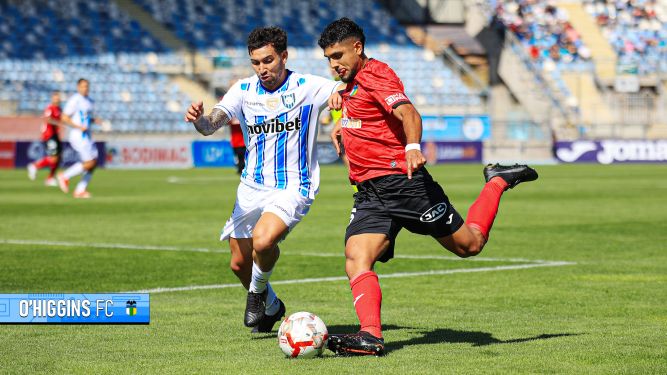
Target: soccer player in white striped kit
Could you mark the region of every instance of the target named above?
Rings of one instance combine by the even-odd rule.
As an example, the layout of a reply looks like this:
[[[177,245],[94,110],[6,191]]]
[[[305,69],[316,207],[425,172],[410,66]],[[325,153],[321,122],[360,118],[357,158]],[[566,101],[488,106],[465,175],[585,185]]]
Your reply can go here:
[[[87,187],[92,177],[93,172],[97,165],[98,153],[97,149],[91,137],[91,127],[93,123],[99,123],[103,122],[99,118],[95,118],[93,114],[94,106],[94,102],[89,96],[89,83],[87,79],[82,78],[77,81],[77,93],[71,96],[68,100],[64,108],[61,118],[61,123],[66,126],[70,127],[69,135],[68,139],[72,147],[77,153],[80,160],[58,175],[57,180],[61,190],[65,193],[69,193],[69,183],[70,179],[80,174],[84,174],[76,187],[73,196],[76,198],[90,198],[91,194],[87,191]]]
[[[269,279],[280,253],[277,245],[307,213],[319,188],[319,168],[317,160],[316,143],[318,112],[325,107],[330,97],[338,88],[338,82],[313,75],[299,74],[286,69],[287,53],[287,36],[285,31],[277,27],[253,29],[248,38],[248,50],[251,63],[256,75],[238,81],[206,117],[202,102],[192,104],[185,117],[202,135],[210,135],[235,118],[240,119],[246,142],[246,166],[242,173],[233,214],[222,229],[221,240],[229,239],[232,256],[230,266],[248,292],[244,321],[245,326],[253,327],[253,332],[270,332],[274,324],[284,316],[286,309],[269,284]]]

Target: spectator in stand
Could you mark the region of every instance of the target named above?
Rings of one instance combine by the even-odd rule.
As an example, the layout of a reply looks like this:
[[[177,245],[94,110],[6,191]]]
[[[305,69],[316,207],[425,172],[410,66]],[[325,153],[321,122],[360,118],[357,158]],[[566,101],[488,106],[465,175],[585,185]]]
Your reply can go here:
[[[569,63],[590,58],[590,52],[584,47],[579,34],[569,22],[567,15],[562,9],[557,8],[554,2],[550,1],[526,0],[507,0],[497,4],[494,18],[500,18],[503,22],[517,37],[526,47],[527,54],[535,61],[539,63],[550,62],[560,62]]]
[[[667,4],[658,2],[654,0],[584,0],[587,12],[595,19],[617,54],[621,63],[636,65],[638,72],[642,74],[651,73],[663,68],[664,63],[667,59],[666,41],[667,37],[667,19],[665,11]]]

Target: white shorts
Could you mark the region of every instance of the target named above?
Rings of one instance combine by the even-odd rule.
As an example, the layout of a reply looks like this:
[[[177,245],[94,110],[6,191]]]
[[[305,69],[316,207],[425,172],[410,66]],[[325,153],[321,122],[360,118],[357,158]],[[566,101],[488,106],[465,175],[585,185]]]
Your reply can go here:
[[[267,212],[271,212],[279,217],[291,231],[302,219],[310,209],[313,199],[302,196],[298,190],[288,190],[278,189],[261,186],[251,186],[241,181],[237,190],[237,198],[232,215],[227,221],[222,231],[220,240],[225,240],[231,237],[236,238],[252,238],[252,232],[261,215]]]
[[[71,146],[77,153],[81,161],[84,162],[90,161],[98,158],[98,151],[94,143],[90,138],[77,138],[73,137],[69,140]]]

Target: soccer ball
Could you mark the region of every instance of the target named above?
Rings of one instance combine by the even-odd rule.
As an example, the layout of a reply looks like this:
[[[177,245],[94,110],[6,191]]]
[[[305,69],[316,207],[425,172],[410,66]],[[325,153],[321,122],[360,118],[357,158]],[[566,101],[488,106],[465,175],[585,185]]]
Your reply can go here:
[[[310,358],[321,355],[328,339],[328,332],[324,323],[320,318],[313,314],[308,312],[298,312],[291,315],[282,322],[278,331],[278,335],[279,345],[284,354],[289,357]]]

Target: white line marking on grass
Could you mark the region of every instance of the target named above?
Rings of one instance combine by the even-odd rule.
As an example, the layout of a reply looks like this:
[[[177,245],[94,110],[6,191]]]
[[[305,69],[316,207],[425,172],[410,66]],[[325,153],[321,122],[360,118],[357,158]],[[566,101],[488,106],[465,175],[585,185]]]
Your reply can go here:
[[[58,246],[83,247],[101,248],[105,249],[112,248],[130,250],[144,250],[196,252],[227,253],[229,251],[216,249],[202,248],[185,248],[170,246],[138,245],[133,244],[103,243],[90,243],[59,241],[38,240],[0,239],[0,244],[31,245]],[[395,255],[396,259],[440,260],[451,261],[499,262],[526,263],[524,262],[539,263],[547,263],[552,262],[547,260],[540,260],[521,258],[491,258],[485,257],[465,258],[443,255]],[[288,256],[337,257],[343,257],[344,253],[323,253],[309,252],[285,251],[281,255]]]
[[[462,261],[493,262],[499,262],[522,263],[528,262],[535,263],[548,263],[553,261],[543,260],[538,260],[522,258],[496,258],[480,257],[462,258],[453,256],[441,255],[399,255],[394,256],[395,259],[409,259],[432,260]],[[281,255],[295,255],[319,257],[341,257],[345,255],[342,253],[338,254],[330,253],[300,252],[296,253],[287,251],[281,252]]]
[[[61,246],[74,247],[86,247],[91,248],[114,249],[137,250],[170,251],[197,252],[211,253],[218,252],[228,253],[227,251],[219,250],[215,250],[204,248],[184,248],[169,246],[158,246],[111,243],[89,243],[75,242],[59,241],[35,240],[0,239],[0,244],[27,245]]]
[[[434,270],[415,272],[402,272],[389,274],[379,275],[380,280],[381,279],[444,275],[460,273],[464,273],[487,272],[526,269],[542,267],[556,267],[577,264],[573,262],[557,261],[539,263],[516,265],[508,265],[492,267],[468,268],[441,270]],[[157,288],[126,292],[122,293],[159,293],[214,289],[220,289],[242,287],[240,283],[234,283],[230,284],[197,285],[180,287],[164,288]],[[348,279],[345,275],[335,277],[312,278],[272,281],[271,285],[283,285],[325,282],[344,281]]]
[[[4,239],[0,239],[0,244],[27,245],[82,247],[105,249],[164,251],[198,252],[209,253],[219,253],[228,254],[229,250],[223,249],[195,248],[168,246],[145,245],[110,243],[93,243],[62,241],[38,240]],[[554,261],[545,260],[520,258],[504,258],[482,257],[462,258],[445,255],[401,255],[399,254],[394,257],[397,259],[432,260],[457,261],[488,262],[529,263],[549,263]],[[302,256],[343,258],[345,253],[329,253],[303,252],[286,250],[281,253],[282,256]]]

